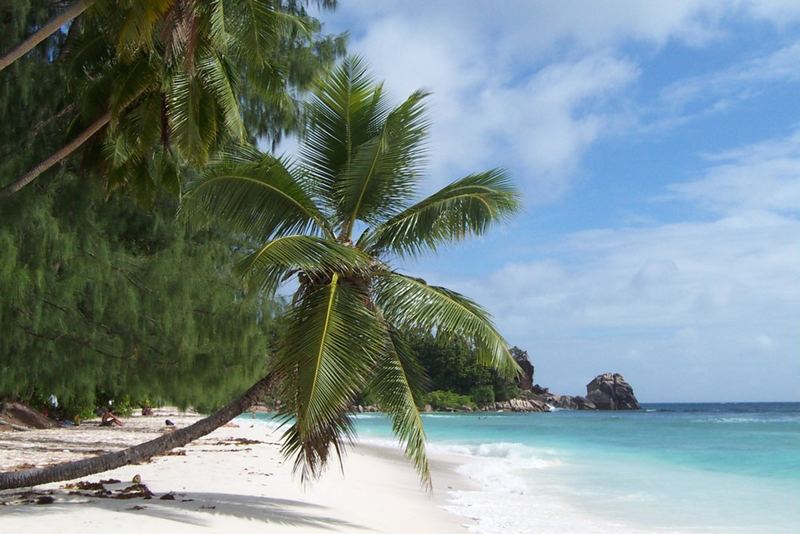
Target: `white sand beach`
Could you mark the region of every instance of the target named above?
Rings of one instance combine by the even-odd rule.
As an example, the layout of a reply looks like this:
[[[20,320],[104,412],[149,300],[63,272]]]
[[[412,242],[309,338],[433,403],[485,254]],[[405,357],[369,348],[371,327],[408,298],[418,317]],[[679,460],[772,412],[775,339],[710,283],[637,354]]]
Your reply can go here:
[[[72,495],[63,482],[34,488],[36,494],[19,490],[0,492],[0,533],[113,533],[252,532],[289,533],[308,532],[453,533],[466,532],[465,519],[450,514],[442,508],[449,486],[466,484],[443,460],[433,464],[435,492],[431,496],[423,491],[413,468],[398,451],[363,445],[351,449],[345,459],[344,474],[334,467],[320,480],[304,489],[290,464],[281,460],[277,433],[248,417],[236,419],[236,427],[225,427],[167,456],[156,457],[149,463],[128,466],[83,479],[94,482],[113,478],[121,482],[105,486],[115,492],[129,485],[136,474],[153,494],[152,498],[119,499],[94,497],[91,490]],[[164,419],[169,418],[179,426],[190,424],[200,416],[161,410],[151,417],[126,418],[124,427],[105,428],[89,421],[79,427],[0,433],[0,469],[7,470],[29,464],[40,466],[53,462],[77,459],[150,439],[165,431]],[[42,494],[54,497],[52,504],[34,504]]]

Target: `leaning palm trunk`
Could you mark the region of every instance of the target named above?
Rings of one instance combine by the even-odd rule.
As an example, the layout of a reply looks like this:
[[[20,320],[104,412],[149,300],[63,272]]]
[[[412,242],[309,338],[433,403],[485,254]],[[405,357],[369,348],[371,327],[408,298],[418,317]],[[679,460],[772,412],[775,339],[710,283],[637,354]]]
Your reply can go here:
[[[111,118],[111,113],[109,110],[96,120],[69,143],[32,168],[24,175],[15,181],[0,189],[0,197],[9,196],[17,192],[26,186],[51,167],[57,163],[70,155],[110,122]]]
[[[58,30],[71,20],[77,17],[93,4],[95,0],[80,0],[66,10],[61,14],[53,18],[39,30],[0,58],[0,72],[34,48],[40,43]]]
[[[0,473],[0,490],[32,486],[73,479],[103,472],[129,464],[141,462],[154,456],[185,445],[192,441],[212,432],[255,404],[269,389],[271,382],[271,374],[255,384],[244,394],[212,415],[186,427],[133,447],[120,451],[105,454],[92,458],[58,464],[43,468],[12,472]]]

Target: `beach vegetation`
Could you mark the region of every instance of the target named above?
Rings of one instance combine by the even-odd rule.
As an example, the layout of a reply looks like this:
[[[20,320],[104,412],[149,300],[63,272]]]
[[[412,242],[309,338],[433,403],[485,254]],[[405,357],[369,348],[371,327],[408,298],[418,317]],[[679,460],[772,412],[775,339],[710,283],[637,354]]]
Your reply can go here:
[[[162,189],[178,196],[188,172],[204,164],[225,145],[277,141],[286,133],[299,131],[303,124],[302,96],[333,60],[343,54],[347,35],[321,35],[321,23],[306,12],[304,2],[233,0],[211,2],[84,0],[63,7],[61,2],[34,1],[9,3],[2,16],[10,30],[0,37],[0,50],[8,51],[0,60],[5,80],[28,74],[31,67],[64,74],[65,82],[58,90],[60,104],[45,118],[48,126],[62,134],[48,140],[49,149],[3,180],[0,195],[14,195],[49,170],[53,175],[62,172],[59,162],[80,157],[81,175],[102,182],[108,191],[126,190],[148,206]],[[31,142],[37,131],[25,128],[19,138]],[[39,106],[38,98],[27,105]],[[25,101],[18,94],[15,103]]]
[[[211,165],[188,189],[180,210],[193,224],[217,223],[246,238],[253,244],[236,267],[249,289],[271,295],[288,282],[294,294],[286,317],[287,329],[269,366],[283,401],[280,414],[286,425],[283,452],[293,458],[304,479],[319,475],[334,452],[339,457],[353,429],[349,413],[357,396],[365,390],[392,419],[393,428],[424,481],[429,481],[424,432],[416,403],[425,375],[402,333],[409,331],[433,331],[465,340],[476,362],[495,369],[500,375],[511,379],[520,369],[486,310],[465,296],[395,269],[392,261],[436,251],[444,245],[486,232],[495,224],[516,213],[519,194],[505,171],[493,169],[468,175],[423,198],[418,197],[424,172],[429,124],[425,91],[417,91],[394,105],[360,58],[350,56],[315,90],[309,106],[309,120],[296,161],[251,151],[235,153],[217,165]]]
[[[429,392],[424,398],[426,403],[431,406],[435,411],[460,411],[466,408],[473,409],[477,407],[477,404],[470,395],[461,395],[451,391],[446,391],[437,390]]]
[[[261,377],[278,328],[274,318],[283,310],[280,300],[245,294],[231,268],[240,247],[235,235],[210,229],[191,231],[175,220],[183,180],[200,162],[184,155],[176,121],[162,113],[143,113],[160,96],[162,106],[169,107],[176,76],[192,72],[207,93],[210,87],[199,65],[215,54],[233,62],[236,103],[246,133],[242,142],[275,142],[283,135],[303,129],[303,94],[344,50],[345,35],[322,35],[320,23],[306,12],[304,3],[257,2],[263,17],[253,22],[243,20],[247,2],[74,2],[31,1],[6,3],[0,9],[0,51],[11,51],[47,27],[50,20],[61,21],[45,36],[5,65],[0,75],[0,187],[12,186],[15,179],[68,144],[82,127],[127,92],[122,85],[138,83],[143,62],[154,61],[166,83],[159,91],[152,87],[117,110],[108,125],[48,172],[47,177],[0,201],[0,325],[0,399],[24,401],[67,419],[88,415],[107,400],[151,398],[212,412]],[[165,30],[179,32],[179,17],[198,16],[194,52],[179,34],[168,52]],[[222,46],[208,24],[223,3],[225,31],[234,42]],[[245,39],[261,39],[255,29],[264,34],[261,60],[247,57]],[[219,120],[214,147],[234,140]],[[52,394],[59,400],[57,411],[48,400]],[[187,62],[192,56],[198,62],[193,71]],[[166,53],[172,54],[169,67],[163,62]],[[213,102],[197,109],[218,109]]]
[[[472,173],[424,197],[428,131],[427,93],[419,90],[395,104],[359,58],[350,57],[319,83],[316,76],[339,51],[334,41],[310,65],[302,84],[280,77],[280,91],[316,87],[303,112],[276,120],[274,102],[261,93],[230,93],[250,83],[252,71],[218,57],[220,43],[177,35],[181,61],[170,55],[168,43],[147,36],[170,35],[174,20],[146,30],[120,49],[114,27],[93,25],[87,9],[86,22],[51,35],[46,48],[15,62],[10,69],[25,70],[28,100],[46,97],[35,83],[41,66],[42,80],[62,84],[66,91],[49,90],[49,113],[43,117],[11,113],[17,122],[4,133],[4,146],[16,156],[3,160],[5,177],[27,169],[34,170],[5,185],[11,199],[2,200],[3,222],[3,277],[15,298],[3,299],[3,312],[16,336],[7,343],[42,344],[55,359],[41,374],[86,389],[99,375],[69,366],[88,355],[114,395],[157,395],[173,386],[168,398],[180,403],[191,395],[220,399],[241,386],[244,377],[262,369],[246,392],[203,420],[129,449],[43,469],[0,474],[0,488],[19,487],[84,476],[145,459],[203,436],[249,408],[270,390],[280,401],[285,430],[283,450],[307,480],[319,476],[332,458],[340,457],[353,431],[349,413],[358,395],[367,395],[391,416],[394,430],[427,486],[431,482],[418,406],[427,378],[404,333],[418,331],[462,339],[477,363],[496,370],[498,376],[511,380],[520,369],[486,310],[466,296],[402,272],[394,264],[487,231],[516,212],[520,198],[509,176],[500,168]],[[301,148],[296,159],[277,158],[252,147],[259,124],[302,131]],[[299,31],[298,47],[270,34],[271,43],[289,49],[288,59],[316,53],[315,41]],[[68,61],[93,30],[101,50],[90,49],[78,77]],[[3,109],[10,109],[16,76],[2,79]],[[51,166],[54,180],[38,188],[20,190]],[[275,316],[277,294],[291,294],[286,310]],[[282,325],[273,337],[264,322],[273,319]],[[25,350],[11,369],[22,375]],[[170,216],[179,202],[183,226]],[[13,373],[3,375],[7,387],[14,387]],[[85,134],[98,121],[104,121],[95,133]],[[54,134],[35,146],[32,138]],[[209,390],[201,374],[215,381]],[[29,167],[36,153],[45,158]],[[53,286],[61,299],[50,301]]]
[[[477,406],[487,406],[492,405],[495,401],[495,393],[494,388],[490,385],[474,386],[470,392],[470,397]]]

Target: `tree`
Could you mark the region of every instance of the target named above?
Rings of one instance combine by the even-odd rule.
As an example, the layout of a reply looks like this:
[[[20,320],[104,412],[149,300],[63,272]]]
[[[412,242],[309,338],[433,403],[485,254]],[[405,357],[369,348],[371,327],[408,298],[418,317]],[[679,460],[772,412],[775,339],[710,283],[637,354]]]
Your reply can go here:
[[[97,176],[104,168],[92,168],[93,159],[104,161],[102,137],[94,136],[76,154],[57,165],[57,179],[0,200],[0,355],[0,398],[29,398],[56,393],[60,401],[91,406],[96,387],[107,393],[142,394],[178,404],[214,409],[240,394],[263,375],[277,328],[275,315],[282,306],[260,295],[244,295],[230,268],[239,243],[229,234],[210,230],[188,231],[174,219],[178,198],[166,191],[150,193],[146,212],[124,191],[106,191]],[[81,99],[80,79],[66,59],[76,53],[77,25],[55,33],[0,75],[0,177],[16,177],[70,140],[92,116],[89,96]],[[341,51],[342,37],[319,37],[317,22],[313,41],[302,34],[284,36],[273,51],[273,62],[285,78],[274,85],[271,94],[278,95],[285,87],[288,99],[298,104],[303,92]],[[22,39],[64,4],[47,0],[30,0],[0,5],[0,50]],[[273,121],[263,107],[250,113],[250,103],[243,102],[248,140],[275,131],[297,131],[301,123],[288,117]],[[148,154],[145,181],[167,169],[170,156],[157,146]],[[172,446],[194,434],[196,427],[171,439]],[[216,419],[210,419],[198,427],[214,429]],[[247,98],[256,99],[257,90],[250,89]],[[266,382],[250,392],[264,392]],[[126,463],[138,453],[129,451]],[[301,117],[301,105],[293,111]],[[300,11],[302,4],[290,3]]]
[[[429,479],[422,424],[414,399],[419,367],[400,333],[417,328],[462,336],[474,346],[478,359],[511,376],[519,369],[484,309],[462,295],[398,272],[390,266],[390,258],[431,252],[444,243],[483,233],[494,223],[516,212],[518,196],[505,172],[496,169],[467,176],[412,204],[420,180],[428,126],[424,104],[426,93],[417,91],[398,106],[390,106],[380,85],[373,80],[360,59],[350,57],[317,90],[309,109],[309,125],[297,163],[248,152],[235,161],[211,167],[189,190],[181,210],[192,218],[208,216],[258,243],[237,267],[251,287],[272,294],[286,279],[295,278],[297,286],[287,321],[287,332],[269,369],[279,384],[288,429],[284,435],[283,453],[293,457],[304,478],[320,474],[333,450],[338,454],[352,429],[347,415],[355,396],[366,390],[392,418],[394,429],[425,482]]]
[[[276,354],[269,364],[267,375],[249,394],[261,394],[268,383],[275,383],[288,429],[284,434],[283,454],[293,458],[304,479],[320,475],[334,451],[339,457],[353,428],[348,414],[355,396],[366,391],[391,415],[394,429],[424,481],[430,484],[424,432],[414,397],[421,373],[400,332],[410,329],[436,330],[462,336],[475,346],[478,359],[512,377],[519,369],[485,310],[465,296],[393,270],[389,259],[433,251],[445,243],[486,232],[491,224],[516,212],[518,196],[505,172],[497,170],[476,173],[456,181],[428,197],[412,203],[419,183],[428,125],[424,105],[426,94],[418,91],[398,106],[389,106],[381,86],[371,78],[361,60],[349,57],[317,90],[309,108],[309,123],[298,163],[246,150],[210,167],[188,191],[181,210],[191,221],[219,221],[255,245],[237,266],[250,288],[269,295],[291,277],[297,285]],[[0,475],[0,488],[56,481],[123,465],[130,459],[165,451],[177,442],[197,438],[196,430],[180,429],[174,441],[139,445],[130,455],[124,452],[57,466],[26,472]],[[238,399],[212,417],[215,425],[225,423],[249,400]]]
[[[21,42],[6,53],[0,59],[0,72],[4,69],[29,52],[39,44],[51,36],[73,19],[78,16],[91,6],[94,0],[79,0],[59,13]]]
[[[244,295],[231,269],[235,242],[226,234],[214,231],[188,231],[174,219],[174,202],[163,198],[146,214],[125,197],[104,201],[101,194],[91,195],[86,185],[71,179],[41,195],[27,195],[3,207],[4,220],[0,227],[0,248],[3,252],[0,268],[0,306],[0,398],[29,402],[56,394],[61,404],[78,412],[95,407],[97,390],[113,396],[149,397],[184,406],[216,408],[244,390],[264,374],[269,353],[273,348],[280,303],[254,295]]]
[[[162,185],[179,192],[182,164],[203,165],[221,145],[251,140],[242,115],[259,126],[251,134],[265,133],[264,112],[252,107],[256,97],[284,111],[267,117],[275,135],[275,127],[297,128],[297,122],[287,124],[287,118],[296,117],[299,107],[290,92],[304,89],[335,56],[343,51],[343,39],[315,38],[320,23],[306,15],[303,3],[256,0],[197,2],[192,0],[128,1],[97,0],[75,4],[86,12],[65,30],[51,32],[51,39],[66,45],[50,49],[44,57],[49,67],[64,61],[72,71],[68,88],[79,105],[72,107],[75,120],[70,140],[0,190],[0,196],[14,194],[103,132],[102,143],[89,144],[90,155],[83,160],[87,168],[101,171],[111,189],[126,186],[136,188],[142,197],[152,201],[153,191]],[[284,123],[270,120],[280,116]]]

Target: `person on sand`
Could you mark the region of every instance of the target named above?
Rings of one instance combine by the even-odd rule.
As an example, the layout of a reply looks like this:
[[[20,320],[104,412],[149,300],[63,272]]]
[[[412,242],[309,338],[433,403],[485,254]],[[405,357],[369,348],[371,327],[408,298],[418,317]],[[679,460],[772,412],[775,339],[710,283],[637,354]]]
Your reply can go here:
[[[123,422],[121,422],[110,410],[106,409],[103,412],[101,419],[100,426],[111,426],[115,424],[118,426],[123,426]]]

